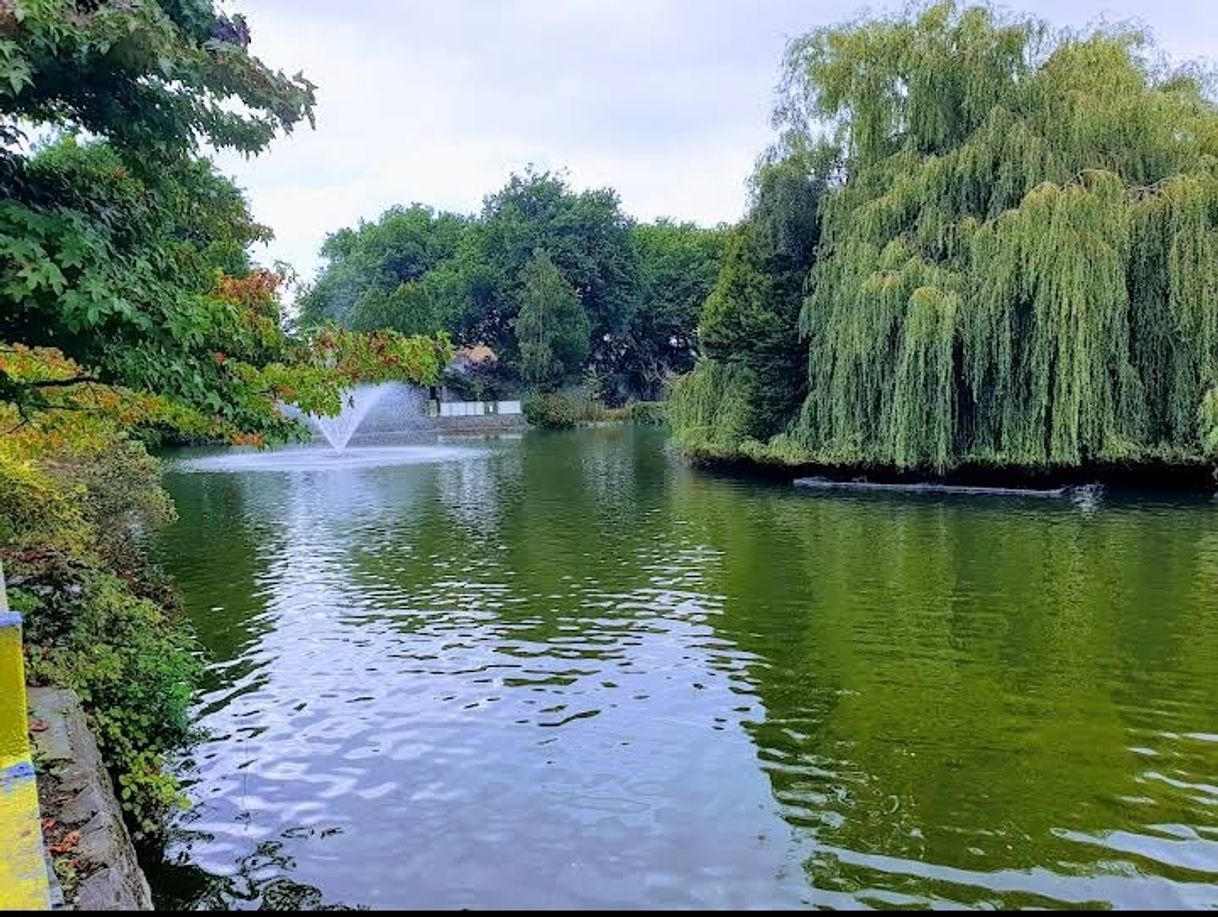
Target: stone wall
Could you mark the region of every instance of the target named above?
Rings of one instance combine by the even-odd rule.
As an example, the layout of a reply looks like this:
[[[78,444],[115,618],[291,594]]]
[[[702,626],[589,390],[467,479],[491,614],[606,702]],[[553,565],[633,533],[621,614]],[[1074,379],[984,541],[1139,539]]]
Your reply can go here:
[[[29,692],[30,711],[39,728],[34,734],[44,815],[54,820],[56,832],[72,838],[60,855],[68,859],[72,881],[64,881],[64,890],[69,906],[81,910],[152,910],[150,888],[141,870],[107,771],[74,692],[53,688],[32,688]]]

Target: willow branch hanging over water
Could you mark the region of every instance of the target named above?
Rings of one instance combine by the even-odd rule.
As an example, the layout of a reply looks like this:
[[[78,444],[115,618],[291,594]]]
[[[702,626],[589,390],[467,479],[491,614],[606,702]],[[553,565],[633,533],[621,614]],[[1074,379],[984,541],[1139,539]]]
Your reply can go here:
[[[1216,433],[1212,391],[1218,383],[1218,113],[1209,82],[1197,68],[1171,68],[1155,59],[1146,36],[1122,29],[1053,37],[1036,21],[1006,19],[985,8],[939,3],[905,19],[864,21],[815,31],[789,46],[779,115],[789,131],[807,136],[826,129],[835,155],[833,190],[822,199],[820,243],[799,325],[808,345],[807,399],[785,433],[765,447],[774,455],[833,462],[947,469],[964,461],[1024,466],[1071,466],[1094,461],[1199,460]]]

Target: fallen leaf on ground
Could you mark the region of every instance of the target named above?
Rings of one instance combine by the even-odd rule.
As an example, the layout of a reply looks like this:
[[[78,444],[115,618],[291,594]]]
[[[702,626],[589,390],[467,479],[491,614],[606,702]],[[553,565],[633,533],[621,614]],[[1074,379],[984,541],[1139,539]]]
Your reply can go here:
[[[49,845],[49,849],[52,854],[61,855],[66,853],[73,849],[80,840],[80,836],[79,832],[71,832],[64,837],[59,843]]]

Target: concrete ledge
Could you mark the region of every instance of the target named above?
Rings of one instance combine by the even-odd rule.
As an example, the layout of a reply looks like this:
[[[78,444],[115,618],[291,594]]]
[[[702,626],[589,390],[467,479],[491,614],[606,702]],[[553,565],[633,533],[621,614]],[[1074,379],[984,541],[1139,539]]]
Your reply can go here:
[[[470,432],[495,432],[527,429],[529,425],[523,414],[489,414],[477,416],[451,416],[430,418],[432,429],[439,433]]]
[[[78,877],[74,888],[65,888],[69,906],[81,910],[152,910],[150,889],[140,868],[113,789],[76,694],[70,691],[51,688],[30,688],[29,701],[32,716],[46,725],[46,729],[34,734],[44,815],[55,818],[59,826],[79,835],[69,852]]]

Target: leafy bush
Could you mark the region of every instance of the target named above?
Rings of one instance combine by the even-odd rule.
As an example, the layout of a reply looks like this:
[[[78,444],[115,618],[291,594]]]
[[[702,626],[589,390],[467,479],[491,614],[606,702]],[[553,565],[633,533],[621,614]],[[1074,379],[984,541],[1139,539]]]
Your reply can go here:
[[[531,395],[525,398],[522,403],[522,409],[527,420],[531,425],[554,429],[570,428],[581,422],[597,419],[597,407],[587,399],[568,392],[545,392]]]
[[[167,812],[181,801],[176,782],[164,767],[166,757],[189,740],[189,704],[200,671],[186,630],[178,618],[170,590],[139,549],[138,538],[144,528],[172,515],[172,508],[160,486],[155,461],[137,444],[119,439],[76,451],[57,451],[53,463],[32,457],[41,436],[29,432],[8,437],[0,447],[0,559],[8,573],[12,606],[24,615],[27,674],[32,683],[70,687],[79,694],[103,756],[119,788],[121,802],[139,835],[156,835]]]
[[[120,801],[140,835],[156,835],[167,812],[181,801],[176,779],[165,770],[165,755],[183,746],[190,736],[189,707],[199,667],[190,652],[186,632],[173,621],[170,612],[149,599],[137,597],[123,578],[66,554],[48,554],[33,564],[14,562],[13,606],[25,615],[28,676],[33,683],[66,686],[78,692],[101,751],[119,787]]]
[[[654,401],[650,402],[642,401],[629,402],[626,408],[627,419],[635,423],[653,425],[664,425],[667,421],[667,407],[665,402]]]
[[[558,429],[574,427],[579,424],[612,421],[659,425],[667,422],[667,406],[665,402],[632,402],[621,408],[608,408],[578,389],[547,393],[534,393],[523,400],[522,409],[528,422],[535,426]]]

